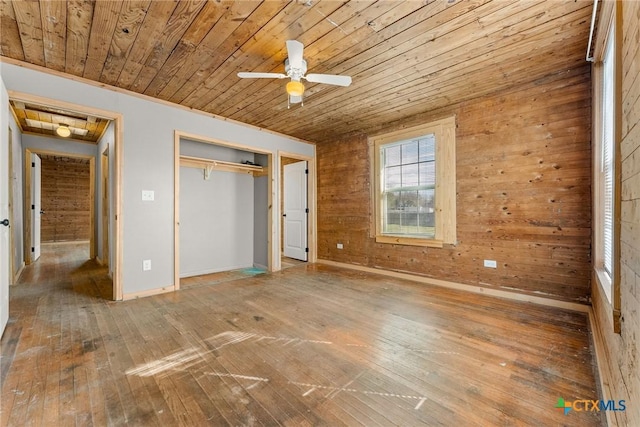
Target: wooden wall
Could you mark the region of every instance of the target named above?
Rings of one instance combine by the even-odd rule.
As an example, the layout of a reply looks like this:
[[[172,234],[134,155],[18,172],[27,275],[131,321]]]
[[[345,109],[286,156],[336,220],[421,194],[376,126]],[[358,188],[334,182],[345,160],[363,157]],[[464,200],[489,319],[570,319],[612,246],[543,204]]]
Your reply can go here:
[[[322,259],[412,273],[453,282],[482,286],[575,302],[587,302],[590,293],[591,195],[590,102],[590,67],[586,65],[580,68],[563,72],[520,88],[459,104],[379,129],[386,131],[438,119],[455,114],[457,123],[457,245],[447,245],[443,248],[429,248],[375,243],[370,233],[370,161],[367,137],[362,135],[317,146],[318,170],[318,255]],[[483,268],[483,259],[497,260],[498,269]],[[344,243],[343,251],[336,248],[336,243]]]
[[[42,155],[42,191],[41,205],[46,214],[42,214],[41,231],[41,242],[52,242],[89,240],[90,236],[90,168],[88,160],[56,156]]]
[[[621,334],[613,333],[611,307],[596,281],[593,286],[593,301],[598,337],[603,340],[604,354],[605,358],[599,360],[600,367],[606,374],[602,376],[607,380],[611,399],[626,399],[628,410],[611,414],[619,426],[640,426],[640,345],[638,341],[640,335],[640,124],[640,2],[630,2],[621,3],[622,11],[622,138],[620,148],[622,164],[621,231],[620,241],[621,251],[620,267],[621,273],[620,287],[621,297]]]

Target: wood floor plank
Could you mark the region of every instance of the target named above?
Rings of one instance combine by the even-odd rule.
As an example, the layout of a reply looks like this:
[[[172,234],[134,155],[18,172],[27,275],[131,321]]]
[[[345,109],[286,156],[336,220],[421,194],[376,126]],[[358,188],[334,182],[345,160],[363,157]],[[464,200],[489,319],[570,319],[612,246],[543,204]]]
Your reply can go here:
[[[2,341],[2,386],[0,422],[3,426],[42,425],[225,425],[262,426],[369,425],[602,425],[599,413],[574,412],[566,416],[554,406],[558,399],[598,399],[585,314],[482,296],[372,274],[307,263],[297,264],[280,272],[255,275],[227,272],[187,279],[182,291],[124,302],[106,301],[111,294],[105,268],[88,261],[88,245],[84,244],[44,245],[42,259],[26,268],[19,283],[10,289],[10,321]]]

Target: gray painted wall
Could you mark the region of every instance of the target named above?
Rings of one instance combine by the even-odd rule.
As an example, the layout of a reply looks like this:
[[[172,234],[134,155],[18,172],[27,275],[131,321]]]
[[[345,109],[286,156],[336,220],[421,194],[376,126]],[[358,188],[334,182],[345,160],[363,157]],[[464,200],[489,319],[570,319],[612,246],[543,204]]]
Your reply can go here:
[[[249,267],[253,266],[253,175],[232,172],[212,171],[208,180],[204,179],[203,169],[180,167],[180,278],[215,272]]]
[[[96,156],[97,149],[95,145],[57,138],[27,134],[22,134],[22,144],[23,150],[28,149],[48,151],[52,151],[71,154],[75,154],[94,157]]]
[[[173,285],[174,253],[173,235],[174,189],[174,131],[177,130],[269,151],[274,155],[280,150],[307,156],[314,156],[314,146],[285,136],[267,132],[232,121],[215,118],[144,98],[10,64],[3,63],[0,72],[7,89],[120,113],[123,117],[122,224],[123,229],[122,244],[123,255],[122,284],[124,294],[141,292]],[[155,190],[155,202],[142,202],[141,197],[142,190]],[[151,259],[153,267],[151,271],[142,271],[143,259]],[[9,106],[5,102],[0,107],[5,117]],[[277,191],[277,177],[274,191]]]
[[[256,246],[254,208],[254,179],[252,175],[230,172],[212,171],[209,179],[205,181],[203,169],[182,167],[180,179],[180,277],[186,277],[253,266]],[[240,163],[245,160],[253,161],[256,157],[254,153],[222,146],[187,140],[182,140],[180,146],[180,154],[209,159]],[[266,234],[258,243],[260,247],[267,248]]]
[[[253,162],[255,157],[254,153],[242,150],[235,149],[223,146],[184,139],[182,139],[180,143],[180,154],[195,157],[225,161],[240,163],[245,160]]]

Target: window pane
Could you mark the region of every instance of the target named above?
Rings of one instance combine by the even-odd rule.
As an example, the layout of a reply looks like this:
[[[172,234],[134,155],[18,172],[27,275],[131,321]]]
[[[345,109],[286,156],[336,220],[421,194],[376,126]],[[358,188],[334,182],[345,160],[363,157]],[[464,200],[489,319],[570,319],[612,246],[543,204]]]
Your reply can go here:
[[[402,164],[414,163],[418,162],[418,141],[411,141],[401,145],[402,149]]]
[[[420,202],[420,196],[418,191],[402,191],[400,192],[394,192],[386,193],[384,197],[385,201],[383,211],[383,233],[418,235],[424,231],[425,227],[420,227],[420,211],[423,209],[419,206]]]
[[[389,190],[400,187],[402,184],[402,166],[396,166],[394,167],[389,167],[384,170],[384,181],[385,179],[384,191]]]
[[[419,164],[419,185],[434,185],[436,180],[435,173],[435,162],[427,162]]]
[[[418,194],[419,216],[419,226],[423,228],[422,232],[431,233],[435,233],[435,190],[421,190]]]
[[[401,146],[394,146],[388,147],[383,149],[384,157],[384,166],[391,166],[400,165],[401,157]]]
[[[404,187],[413,186],[417,186],[419,182],[419,175],[418,173],[419,169],[419,165],[416,163],[412,164],[402,166],[402,186]]]
[[[435,137],[434,133],[429,135],[424,137],[420,139],[419,144],[419,161],[435,161]]]
[[[390,232],[387,230],[394,229],[399,229],[400,225],[400,218],[399,214],[400,210],[401,200],[400,192],[389,192],[384,194],[383,201],[383,207],[382,211],[383,219],[383,232]]]

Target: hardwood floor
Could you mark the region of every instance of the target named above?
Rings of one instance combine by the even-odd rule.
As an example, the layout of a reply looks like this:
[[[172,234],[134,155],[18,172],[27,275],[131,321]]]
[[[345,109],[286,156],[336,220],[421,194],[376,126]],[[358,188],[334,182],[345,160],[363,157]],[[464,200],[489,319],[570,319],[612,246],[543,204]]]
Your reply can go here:
[[[126,302],[111,302],[104,298],[109,289],[104,269],[80,257],[77,250],[68,244],[45,251],[40,261],[26,269],[20,282],[10,289],[10,323],[2,339],[2,426],[43,425],[156,425],[313,426],[318,425],[415,426],[419,425],[490,426],[513,425],[602,425],[597,412],[564,412],[555,406],[559,399],[597,399],[586,317],[582,314],[464,293],[365,273],[306,263],[272,274],[260,274]]]

